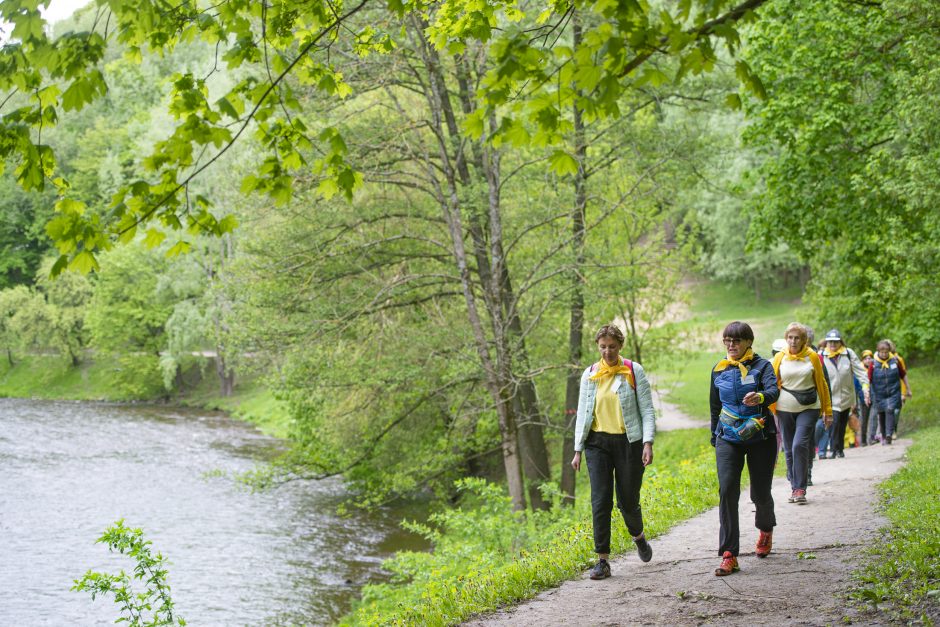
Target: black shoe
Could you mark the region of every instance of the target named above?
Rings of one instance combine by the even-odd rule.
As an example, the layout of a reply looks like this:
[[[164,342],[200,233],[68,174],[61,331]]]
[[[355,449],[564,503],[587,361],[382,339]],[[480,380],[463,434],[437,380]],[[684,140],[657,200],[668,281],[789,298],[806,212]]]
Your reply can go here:
[[[809,487],[814,485],[812,480],[813,479],[809,478],[807,480],[807,486]]]
[[[884,440],[884,441],[887,445],[891,445],[892,443],[892,436],[886,436]]]
[[[634,540],[637,550],[638,555],[643,562],[649,562],[652,558],[653,553],[652,548],[643,535],[639,539]]]
[[[840,458],[845,458],[844,451],[837,451],[835,454],[836,456]]]
[[[607,560],[600,559],[596,565],[590,570],[590,579],[597,580],[605,579],[611,576],[610,566]]]
[[[826,452],[825,454],[824,452],[819,454],[819,460],[826,460],[827,458]]]

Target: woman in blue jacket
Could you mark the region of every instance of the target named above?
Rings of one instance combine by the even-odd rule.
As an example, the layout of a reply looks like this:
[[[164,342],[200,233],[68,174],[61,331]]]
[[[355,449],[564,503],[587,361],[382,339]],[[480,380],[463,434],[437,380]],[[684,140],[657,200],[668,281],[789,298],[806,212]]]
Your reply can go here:
[[[595,551],[599,559],[589,575],[593,580],[610,577],[609,558],[613,497],[616,490],[617,503],[641,560],[647,563],[652,557],[652,549],[645,537],[640,502],[640,493],[645,466],[652,464],[655,417],[650,386],[642,366],[619,355],[624,342],[624,334],[615,325],[603,325],[595,336],[601,359],[582,373],[575,431],[575,453],[571,463],[576,472],[580,470],[582,451],[586,453],[590,484]]]
[[[750,495],[756,509],[755,524],[759,532],[756,548],[757,557],[765,557],[771,552],[773,528],[776,524],[771,488],[777,453],[776,426],[769,406],[777,400],[779,393],[776,377],[771,362],[754,353],[752,349],[755,334],[747,323],[736,321],[727,325],[723,332],[723,343],[728,355],[713,368],[710,388],[711,444],[715,447],[720,500],[719,505],[720,530],[719,535],[719,554],[723,560],[715,572],[715,576],[727,576],[739,570],[737,559],[740,538],[739,517],[740,480],[744,465],[748,467],[751,482]]]

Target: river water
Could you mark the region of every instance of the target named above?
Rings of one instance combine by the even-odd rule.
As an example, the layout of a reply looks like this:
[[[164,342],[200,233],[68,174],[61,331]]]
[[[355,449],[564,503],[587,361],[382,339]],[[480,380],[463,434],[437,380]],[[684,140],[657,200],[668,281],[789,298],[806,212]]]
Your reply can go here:
[[[113,600],[68,590],[88,569],[131,572],[134,562],[94,542],[110,524],[122,517],[128,526],[141,527],[154,548],[170,560],[169,579],[177,612],[192,625],[326,625],[345,613],[363,583],[383,580],[380,562],[398,548],[422,549],[422,542],[399,528],[398,521],[411,512],[385,510],[348,517],[337,516],[336,507],[348,497],[339,481],[290,483],[269,491],[254,494],[229,478],[277,455],[279,442],[221,414],[158,407],[0,399],[0,625],[108,625],[120,615]]]

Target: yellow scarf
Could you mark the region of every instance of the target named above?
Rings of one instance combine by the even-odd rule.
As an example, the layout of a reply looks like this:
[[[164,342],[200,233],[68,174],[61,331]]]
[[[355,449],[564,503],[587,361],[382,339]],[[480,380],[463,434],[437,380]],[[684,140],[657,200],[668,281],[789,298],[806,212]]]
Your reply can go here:
[[[821,407],[821,413],[826,416],[832,416],[831,395],[830,397],[829,388],[822,370],[823,366],[818,354],[810,348],[808,344],[798,354],[794,355],[787,350],[779,352],[774,356],[772,364],[778,383],[778,387],[783,387],[780,377],[780,365],[785,357],[788,360],[793,360],[804,359],[808,357],[813,367],[814,380]],[[776,412],[776,403],[770,406],[771,411]]]
[[[598,363],[597,371],[589,379],[596,381],[609,376],[614,376],[617,374],[623,374],[625,378],[631,387],[635,387],[632,370],[631,368],[623,363],[623,359],[619,358],[620,364],[613,366],[609,366],[602,358]]]
[[[883,361],[876,353],[874,356],[876,361],[880,364],[882,369],[889,369],[890,360],[892,359],[892,355],[891,357],[890,354],[888,359]]]
[[[734,360],[729,357],[727,357],[719,362],[714,368],[714,372],[721,372],[731,366],[737,366],[741,374],[742,382],[747,375],[747,368],[742,364],[755,356],[751,348],[748,349],[740,360]]]
[[[825,352],[826,356],[831,357],[829,358],[846,353],[846,347],[842,344],[836,351],[830,351],[827,347]]]

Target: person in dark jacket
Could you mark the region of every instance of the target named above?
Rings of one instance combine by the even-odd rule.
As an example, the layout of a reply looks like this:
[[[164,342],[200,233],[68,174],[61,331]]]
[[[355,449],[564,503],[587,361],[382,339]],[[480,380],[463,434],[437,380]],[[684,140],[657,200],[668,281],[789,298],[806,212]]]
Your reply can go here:
[[[710,388],[711,444],[715,447],[720,500],[719,507],[720,528],[719,537],[719,554],[723,560],[715,572],[715,576],[727,576],[740,569],[737,560],[740,542],[739,507],[741,475],[746,462],[751,484],[750,495],[756,509],[755,524],[759,532],[756,548],[757,557],[765,557],[771,552],[773,528],[776,524],[771,486],[777,455],[776,425],[769,406],[777,400],[779,393],[777,381],[771,362],[754,353],[752,349],[755,334],[747,323],[736,321],[727,325],[723,332],[723,342],[728,355],[713,368]]]
[[[890,341],[883,340],[878,343],[875,358],[868,370],[868,376],[871,386],[871,398],[872,412],[876,415],[882,434],[882,444],[891,444],[895,432],[897,417],[900,411],[902,403],[901,382],[906,379],[906,370],[897,356],[892,354]],[[908,397],[911,393],[908,385],[907,390]]]

